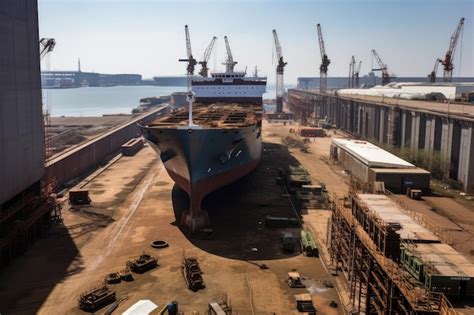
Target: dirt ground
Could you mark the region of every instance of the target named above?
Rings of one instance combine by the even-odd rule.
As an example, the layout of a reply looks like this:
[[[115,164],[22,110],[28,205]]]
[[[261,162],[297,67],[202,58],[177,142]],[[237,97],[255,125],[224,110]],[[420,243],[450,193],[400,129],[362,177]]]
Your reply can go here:
[[[279,238],[282,231],[290,231],[297,235],[300,229],[269,229],[264,226],[265,215],[291,216],[295,215],[283,188],[276,184],[277,168],[299,163],[279,141],[275,141],[265,133],[262,160],[256,171],[235,183],[209,195],[204,201],[204,206],[208,211],[215,232],[213,240],[197,240],[188,237],[187,233],[178,227],[176,221],[189,202],[186,194],[176,187],[165,171],[155,152],[147,146],[134,157],[122,157],[106,169],[89,177],[89,181],[78,184],[90,190],[93,206],[72,209],[65,205],[63,212],[64,225],[54,226],[47,238],[41,239],[23,256],[0,272],[0,312],[10,314],[83,314],[77,307],[77,299],[81,293],[99,284],[108,273],[122,269],[127,260],[145,251],[158,256],[160,267],[141,275],[134,275],[136,281],[110,285],[123,300],[114,313],[121,313],[140,299],[149,299],[161,307],[172,300],[178,301],[180,311],[190,315],[194,310],[205,315],[209,301],[226,293],[235,314],[297,314],[294,294],[309,292],[317,309],[323,314],[343,314],[342,308],[329,308],[329,301],[336,300],[341,306],[336,289],[326,287],[323,282],[333,280],[319,259],[305,256],[299,253],[287,254],[281,251]],[[183,256],[197,256],[204,272],[205,289],[195,293],[187,289],[180,268]],[[304,278],[307,289],[290,289],[285,282],[288,272],[296,269]],[[150,242],[154,240],[165,240],[171,245],[163,250],[151,249]],[[270,269],[259,269],[258,264],[266,264]],[[103,314],[106,307],[96,313]]]
[[[72,209],[66,204],[63,209],[64,224],[54,226],[47,237],[38,241],[28,252],[0,272],[0,314],[84,314],[77,307],[77,299],[81,293],[99,284],[108,273],[122,269],[127,261],[145,251],[159,258],[160,267],[141,275],[134,275],[136,280],[109,286],[123,299],[114,313],[119,314],[139,300],[148,298],[161,307],[173,300],[178,301],[180,312],[206,314],[207,302],[226,294],[235,314],[296,314],[294,294],[309,292],[320,314],[344,314],[342,308],[348,305],[347,287],[343,278],[330,276],[322,262],[329,263],[329,256],[325,246],[327,241],[327,225],[331,212],[327,210],[310,210],[302,216],[306,226],[314,232],[320,249],[321,259],[307,257],[298,252],[290,255],[281,251],[279,238],[282,231],[289,231],[298,234],[299,228],[273,229],[265,227],[264,220],[266,215],[295,217],[295,213],[283,188],[276,183],[277,169],[289,165],[303,165],[310,173],[314,182],[323,182],[331,194],[343,195],[348,193],[349,176],[329,162],[329,147],[332,137],[348,137],[339,131],[325,138],[318,138],[309,144],[310,153],[304,153],[299,148],[283,145],[282,140],[294,126],[264,123],[264,147],[261,163],[254,172],[235,183],[211,194],[203,201],[203,207],[208,211],[214,230],[213,240],[199,240],[191,238],[176,224],[182,211],[188,207],[189,201],[185,193],[175,186],[155,153],[147,146],[134,157],[120,157],[105,169],[99,170],[77,185],[89,189],[93,202],[92,206]],[[414,201],[401,195],[394,198],[445,227],[453,238],[453,246],[463,252],[472,254],[472,215],[466,215],[472,210],[438,197],[424,197],[424,201]],[[180,268],[183,256],[197,256],[204,272],[205,289],[195,293],[187,289]],[[308,289],[290,289],[286,284],[287,271],[297,270],[304,278]],[[163,250],[151,249],[150,242],[154,240],[165,240],[171,245]],[[323,281],[331,281],[337,288],[325,288]],[[337,310],[328,306],[332,299],[339,303]],[[259,269],[260,264],[268,265],[269,269]],[[96,313],[104,314],[106,307]]]

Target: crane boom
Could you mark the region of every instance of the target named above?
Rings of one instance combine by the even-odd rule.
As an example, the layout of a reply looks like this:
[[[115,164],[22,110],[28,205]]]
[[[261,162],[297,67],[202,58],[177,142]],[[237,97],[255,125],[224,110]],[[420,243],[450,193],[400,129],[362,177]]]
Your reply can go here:
[[[208,70],[207,64],[209,60],[212,50],[217,39],[218,38],[214,36],[205,51],[203,55],[202,61],[199,62],[199,63],[202,67],[200,71],[199,72],[200,75],[204,77],[208,77],[208,73],[209,69]]]
[[[321,56],[320,75],[320,92],[325,92],[327,87],[327,74],[329,63],[330,65],[330,60],[327,55],[325,50],[325,46],[324,42],[321,28],[320,24],[317,24],[318,37],[319,41],[320,51]]]
[[[275,47],[277,58],[278,60],[282,58],[282,50],[279,41],[277,33],[275,29],[271,32],[273,33]]]
[[[233,58],[229,42],[227,36],[224,36],[225,45],[226,45],[227,58],[225,62],[222,64],[226,65],[226,72],[232,72],[234,71],[234,67],[237,63],[237,62],[233,60]]]
[[[56,44],[55,39],[51,38],[43,38],[39,41],[40,49],[40,60],[44,58],[49,52],[52,52]]]
[[[194,73],[194,68],[197,63],[192,54],[191,43],[188,25],[185,25],[186,48],[187,54],[187,59],[179,59],[179,61],[188,63],[187,68],[187,74],[189,75],[193,75]]]
[[[448,50],[446,53],[444,60],[441,61],[444,67],[444,81],[449,83],[452,79],[452,74],[454,67],[453,61],[454,57],[454,53],[457,45],[458,40],[464,24],[464,18],[461,18],[454,33],[452,35],[450,39],[450,42]]]
[[[373,56],[374,56],[379,66],[379,69],[372,69],[372,71],[382,71],[382,85],[386,85],[386,84],[390,83],[390,76],[389,74],[387,65],[384,63],[378,54],[375,50],[376,49],[372,49]]]
[[[287,64],[283,59],[282,51],[277,34],[275,29],[272,31],[274,40],[276,53],[278,59],[278,63],[276,69],[276,103],[277,107],[276,112],[280,113],[283,112],[284,85],[283,80],[284,68]]]

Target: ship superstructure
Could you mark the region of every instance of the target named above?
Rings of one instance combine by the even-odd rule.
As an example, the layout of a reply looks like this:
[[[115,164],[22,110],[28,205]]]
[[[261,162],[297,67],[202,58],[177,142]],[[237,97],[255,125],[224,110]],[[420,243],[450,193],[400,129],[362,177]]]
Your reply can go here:
[[[258,164],[261,156],[262,138],[262,96],[266,91],[266,77],[247,77],[245,72],[234,72],[233,67],[237,63],[228,55],[225,72],[211,73],[211,77],[194,78],[190,80],[194,101],[192,105],[192,115],[189,115],[189,108],[183,108],[142,127],[144,136],[159,154],[169,175],[181,189],[187,192],[190,199],[190,209],[184,212],[181,218],[181,224],[189,228],[192,233],[211,225],[206,211],[201,208],[202,199],[209,193],[235,181],[252,171]]]

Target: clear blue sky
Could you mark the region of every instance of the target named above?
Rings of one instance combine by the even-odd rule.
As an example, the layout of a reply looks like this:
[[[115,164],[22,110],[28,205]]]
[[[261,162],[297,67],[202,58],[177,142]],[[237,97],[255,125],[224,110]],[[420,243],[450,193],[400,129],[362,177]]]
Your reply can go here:
[[[234,57],[239,62],[235,69],[253,68],[256,64],[271,81],[274,77],[273,45],[272,28],[277,29],[284,56],[288,63],[285,75],[286,82],[295,82],[298,76],[319,76],[320,55],[317,39],[316,24],[321,23],[328,56],[331,60],[328,76],[347,76],[350,57],[355,54],[357,60],[362,60],[362,74],[366,74],[371,66],[371,49],[375,48],[383,60],[397,76],[425,76],[430,72],[437,57],[443,57],[448,47],[450,37],[461,17],[466,17],[463,34],[461,68],[459,62],[460,42],[456,54],[454,76],[474,76],[473,24],[474,12],[474,0],[463,0],[389,1],[385,0],[343,1],[332,0],[322,1],[176,1],[142,0],[39,0],[40,37],[56,37],[57,45],[51,57],[51,68],[57,70],[68,70],[77,68],[77,57],[81,58],[82,70],[109,73],[139,73],[143,76],[185,74],[185,65],[176,60],[185,56],[184,24],[189,24],[194,55],[200,58],[213,35],[219,38],[210,63],[212,69],[216,63],[220,69],[225,51],[223,40],[224,34],[229,37]]]

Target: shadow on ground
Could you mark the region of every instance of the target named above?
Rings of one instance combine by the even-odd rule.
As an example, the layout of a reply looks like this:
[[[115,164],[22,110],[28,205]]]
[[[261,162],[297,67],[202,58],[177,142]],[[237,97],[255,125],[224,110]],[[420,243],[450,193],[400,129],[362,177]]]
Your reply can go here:
[[[9,264],[0,271],[0,314],[36,314],[56,285],[71,276],[80,272],[84,269],[83,262],[78,250],[65,226],[59,224],[52,227],[49,231],[45,232],[45,237],[30,245],[26,253],[19,257],[14,258]]]
[[[283,231],[292,232],[295,236],[299,236],[299,228],[269,228],[265,226],[265,219],[266,215],[289,217],[297,217],[285,192],[284,188],[276,183],[278,167],[285,168],[289,165],[298,166],[299,162],[291,155],[286,146],[272,143],[264,143],[261,162],[253,172],[234,183],[220,189],[208,195],[203,201],[203,208],[208,211],[214,234],[212,240],[203,240],[190,237],[188,231],[184,228],[180,229],[195,246],[210,253],[223,257],[242,260],[268,260],[289,257],[300,254],[299,250],[293,253],[284,253],[280,247],[280,236]],[[172,191],[172,198],[176,221],[179,222],[182,212],[189,208],[189,199],[186,193],[175,185]]]

